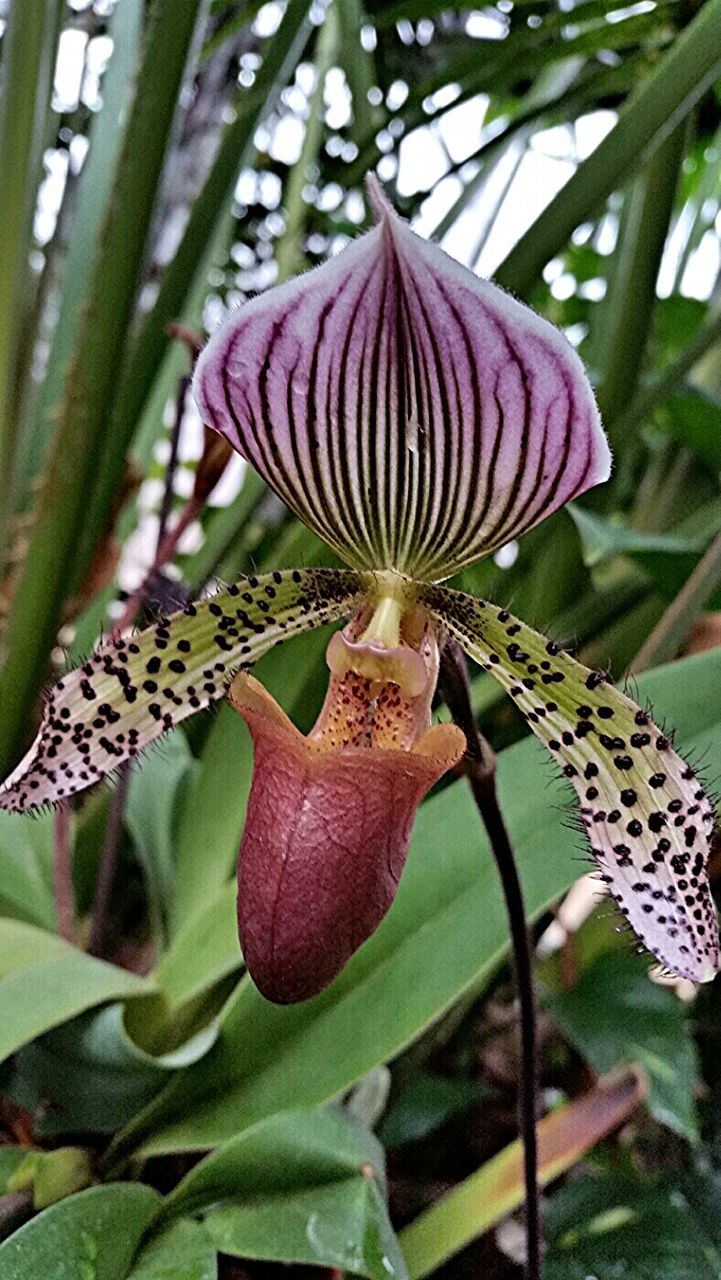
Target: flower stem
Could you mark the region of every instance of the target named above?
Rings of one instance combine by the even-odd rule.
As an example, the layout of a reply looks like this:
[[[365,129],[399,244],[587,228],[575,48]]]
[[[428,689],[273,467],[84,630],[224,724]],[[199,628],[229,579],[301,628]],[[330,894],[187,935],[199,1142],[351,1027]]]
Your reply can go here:
[[[174,481],[177,468],[180,439],[180,431],[190,380],[189,375],[182,375],[179,380],[176,394],[174,424],[170,442],[170,450],[166,468],[164,489],[159,516],[159,528],[155,561],[157,561],[165,537],[173,500]]]
[[[526,1209],[526,1280],[541,1280],[541,1238],[536,1119],[537,1075],[537,1033],[531,950],[521,886],[513,851],[498,800],[496,785],[496,759],[492,748],[477,728],[473,715],[465,657],[456,642],[448,639],[441,654],[440,688],[454,720],[466,736],[468,748],[461,764],[486,829],[500,876],[510,927],[515,975],[520,1011],[521,1068],[519,1087],[519,1128],[523,1144]]]
[[[146,602],[149,591],[152,587],[156,573],[164,568],[174,554],[181,537],[185,531],[201,513],[202,506],[193,495],[187,500],[173,529],[168,531],[167,527],[172,508],[174,480],[177,468],[180,433],[190,379],[184,374],[179,381],[175,407],[175,417],[170,442],[170,452],[166,468],[164,492],[161,504],[155,554],[152,564],[141,584],[126,602],[125,609],[113,628],[113,633],[118,636],[131,624]]]
[[[673,659],[688,636],[693,623],[721,581],[721,534],[717,534],[680,591],[668,607],[636,655],[629,668],[628,675],[635,675],[648,668]]]

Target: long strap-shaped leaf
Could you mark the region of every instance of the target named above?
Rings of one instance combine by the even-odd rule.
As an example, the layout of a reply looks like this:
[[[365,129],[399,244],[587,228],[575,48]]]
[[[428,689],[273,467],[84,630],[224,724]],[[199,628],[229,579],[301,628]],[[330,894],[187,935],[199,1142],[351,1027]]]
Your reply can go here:
[[[279,641],[350,614],[355,599],[362,593],[362,579],[350,570],[286,570],[243,579],[225,591],[158,622],[141,633],[105,640],[83,666],[61,679],[50,693],[37,737],[23,761],[0,788],[0,808],[23,810],[67,797],[101,779],[182,720],[223,696],[233,673],[251,666]]]
[[[705,870],[713,824],[713,807],[693,771],[673,750],[669,737],[654,724],[648,715],[598,673],[591,671],[503,609],[452,589],[431,586],[420,589],[418,601],[453,635],[471,657],[498,679],[523,712],[529,726],[559,762],[579,797],[581,822],[589,838],[591,851],[616,902],[648,949],[669,969],[696,982],[711,980],[719,966],[718,928]]]
[[[130,107],[111,197],[97,246],[88,246],[88,270],[93,282],[79,320],[72,361],[68,365],[61,404],[57,404],[56,432],[38,499],[34,526],[10,611],[6,655],[0,678],[3,730],[0,740],[0,774],[22,742],[37,686],[45,677],[65,597],[76,589],[107,526],[107,517],[95,520],[91,495],[101,476],[102,444],[108,429],[108,413],[114,398],[128,330],[133,316],[150,226],[180,92],[195,46],[196,31],[205,9],[204,0],[158,0],[150,7],[136,92]],[[87,546],[85,560],[80,557],[79,546]]]
[[[230,201],[239,171],[253,151],[253,139],[258,123],[273,111],[274,105],[300,57],[312,26],[308,20],[309,0],[289,0],[278,29],[262,48],[263,60],[251,90],[240,94],[234,120],[225,126],[208,177],[194,201],[179,246],[161,278],[157,298],[138,331],[120,377],[103,459],[103,467],[98,469],[91,510],[95,522],[101,525],[109,516],[122,473],[123,463],[169,342],[166,326],[171,320],[185,316],[188,299],[207,265],[203,254],[214,238]]]
[[[0,462],[5,486],[0,512],[0,552],[6,552],[7,523],[10,517],[9,481],[13,474],[19,430],[16,390],[18,364],[23,354],[23,316],[31,291],[29,266],[34,208],[46,130],[58,36],[64,6],[57,0],[18,0],[2,10],[7,20],[2,43],[2,73],[0,77],[0,152],[3,158],[3,180],[0,186],[0,415]]]

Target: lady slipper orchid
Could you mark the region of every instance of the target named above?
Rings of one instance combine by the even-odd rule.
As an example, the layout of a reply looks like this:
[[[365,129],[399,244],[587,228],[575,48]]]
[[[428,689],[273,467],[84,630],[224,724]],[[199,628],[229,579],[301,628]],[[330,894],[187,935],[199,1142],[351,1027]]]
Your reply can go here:
[[[375,928],[393,900],[417,806],[429,787],[459,758],[465,742],[458,728],[429,725],[440,648],[449,634],[507,690],[577,793],[591,852],[613,897],[644,944],[667,969],[698,982],[711,979],[718,967],[718,929],[705,871],[714,812],[702,786],[646,711],[502,608],[439,584],[450,575],[529,529],[572,498],[609,477],[610,457],[591,391],[577,354],[552,326],[415,235],[397,216],[373,181],[368,185],[378,224],[332,261],[249,302],[227,320],[199,358],[193,385],[203,418],[249,461],[290,509],[351,567],[341,570],[286,570],[249,578],[140,632],[105,640],[82,667],[61,679],[48,698],[38,736],[28,754],[0,790],[0,806],[19,811],[67,797],[101,778],[191,714],[226,694],[247,721],[255,744],[254,778],[239,860],[239,929],[245,960],[260,989],[274,1001],[295,1001],[319,992]],[[328,647],[329,691],[316,727],[305,739],[246,670],[273,645],[311,627],[350,618]]]

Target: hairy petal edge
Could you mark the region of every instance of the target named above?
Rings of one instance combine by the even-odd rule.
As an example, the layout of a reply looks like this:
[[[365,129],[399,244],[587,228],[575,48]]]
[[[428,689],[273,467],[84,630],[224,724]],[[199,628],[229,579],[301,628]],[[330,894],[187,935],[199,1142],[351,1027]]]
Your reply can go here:
[[[104,641],[81,667],[60,678],[48,696],[38,734],[26,756],[0,788],[0,808],[19,812],[66,798],[100,780],[184,719],[224,696],[229,681],[239,669],[250,667],[274,645],[299,633],[349,615],[364,592],[361,578],[351,570],[281,570],[246,579],[137,633]]]
[[[712,804],[699,780],[648,715],[598,673],[590,671],[505,610],[470,596],[442,587],[419,588],[418,601],[454,637],[474,660],[498,679],[522,711],[531,729],[556,759],[579,797],[581,821],[589,839],[592,854],[614,899],[645,946],[668,970],[697,982],[711,981],[719,967],[718,925],[706,871],[714,819]]]

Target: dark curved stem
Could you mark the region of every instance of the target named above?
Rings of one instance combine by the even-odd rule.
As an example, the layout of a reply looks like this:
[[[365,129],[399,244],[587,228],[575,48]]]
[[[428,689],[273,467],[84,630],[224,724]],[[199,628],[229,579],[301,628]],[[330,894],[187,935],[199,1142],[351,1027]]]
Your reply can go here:
[[[164,491],[159,516],[159,529],[157,537],[157,549],[161,547],[166,534],[167,526],[173,503],[174,483],[177,467],[181,428],[187,396],[190,385],[190,375],[184,375],[180,377],[176,394],[174,424],[170,439],[170,452],[166,469]]]
[[[536,1106],[538,1070],[536,1017],[531,948],[521,887],[514,855],[498,800],[496,786],[496,759],[493,750],[477,728],[472,709],[465,657],[455,641],[448,640],[441,656],[440,688],[454,720],[466,736],[467,748],[462,767],[488,835],[501,880],[510,927],[516,984],[520,1010],[521,1068],[519,1087],[519,1128],[523,1144],[526,1209],[526,1280],[541,1280],[541,1237],[536,1124]]]

